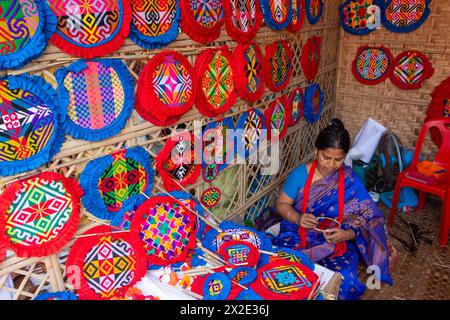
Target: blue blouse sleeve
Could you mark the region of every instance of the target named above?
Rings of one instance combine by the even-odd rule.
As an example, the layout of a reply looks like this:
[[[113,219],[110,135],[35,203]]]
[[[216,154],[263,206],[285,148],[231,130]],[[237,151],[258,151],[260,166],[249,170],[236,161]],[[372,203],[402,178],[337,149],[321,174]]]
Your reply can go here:
[[[308,174],[305,163],[298,166],[298,167],[291,171],[291,172],[287,177],[285,182],[283,186],[283,192],[290,198],[294,200],[295,200],[296,197],[299,191],[300,190],[304,187]]]

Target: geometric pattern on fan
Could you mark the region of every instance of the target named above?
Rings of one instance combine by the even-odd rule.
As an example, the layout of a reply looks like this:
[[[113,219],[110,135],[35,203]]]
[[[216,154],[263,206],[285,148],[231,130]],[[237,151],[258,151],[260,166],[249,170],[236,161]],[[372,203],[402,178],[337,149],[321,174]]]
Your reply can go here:
[[[352,64],[352,72],[358,82],[368,85],[374,85],[383,82],[388,77],[394,61],[394,59],[389,49],[383,46],[376,47],[364,46],[359,48],[356,56]]]
[[[58,19],[58,27],[51,40],[56,46],[69,54],[79,56],[85,58],[91,58],[106,55],[118,49],[122,45],[130,30],[131,14],[131,7],[129,1],[117,0],[49,0],[51,9]]]
[[[434,74],[434,70],[428,58],[423,54],[417,51],[405,51],[396,57],[389,75],[392,82],[401,89],[410,90],[419,89],[425,80],[430,78]]]
[[[16,181],[8,186],[1,196],[0,211],[4,225],[5,234],[8,238],[8,246],[15,251],[18,257],[38,257],[54,254],[64,247],[73,236],[78,226],[80,197],[82,193],[80,186],[75,180],[67,178],[59,174],[50,172],[45,172],[36,176],[23,180]]]
[[[428,17],[431,11],[429,7],[432,0],[387,0],[382,14],[382,20],[385,27],[391,31],[396,32],[410,32],[415,30],[423,24]]]
[[[108,226],[99,226],[90,229],[84,233],[84,237],[76,240],[69,253],[66,265],[66,272],[76,288],[80,299],[107,300],[117,296],[124,290],[131,287],[145,275],[147,269],[146,256],[139,239],[131,233],[125,232],[118,232]],[[81,272],[80,278],[76,277]]]
[[[196,244],[196,217],[183,203],[168,196],[153,196],[142,204],[137,210],[132,220],[131,227],[131,232],[138,235],[144,245],[148,262],[154,264],[163,266],[183,261],[186,259],[189,249],[193,249]]]

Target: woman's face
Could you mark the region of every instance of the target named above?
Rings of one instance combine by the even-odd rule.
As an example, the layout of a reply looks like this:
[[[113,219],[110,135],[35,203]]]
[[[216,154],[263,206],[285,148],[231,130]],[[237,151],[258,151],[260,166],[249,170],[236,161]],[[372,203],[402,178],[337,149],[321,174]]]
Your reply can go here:
[[[336,171],[343,165],[346,155],[342,149],[328,148],[322,150],[318,150],[316,154],[317,168],[322,176],[326,176]]]

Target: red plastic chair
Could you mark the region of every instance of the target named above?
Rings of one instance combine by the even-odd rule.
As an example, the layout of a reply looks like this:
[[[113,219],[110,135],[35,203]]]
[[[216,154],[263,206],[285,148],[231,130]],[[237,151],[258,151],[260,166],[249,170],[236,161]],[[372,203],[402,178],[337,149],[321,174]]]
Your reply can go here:
[[[424,207],[426,196],[429,193],[439,196],[441,198],[443,205],[441,217],[440,246],[447,246],[450,227],[450,178],[448,178],[441,183],[426,183],[408,177],[408,173],[416,171],[416,167],[419,161],[420,152],[427,133],[431,128],[435,128],[440,132],[442,139],[442,143],[439,147],[439,150],[433,162],[445,168],[450,171],[450,118],[444,118],[436,120],[428,121],[423,126],[418,137],[413,159],[411,165],[406,169],[401,172],[397,179],[392,204],[389,222],[390,227],[393,224],[396,212],[401,189],[404,187],[410,187],[419,190],[419,199],[418,208],[421,209]]]

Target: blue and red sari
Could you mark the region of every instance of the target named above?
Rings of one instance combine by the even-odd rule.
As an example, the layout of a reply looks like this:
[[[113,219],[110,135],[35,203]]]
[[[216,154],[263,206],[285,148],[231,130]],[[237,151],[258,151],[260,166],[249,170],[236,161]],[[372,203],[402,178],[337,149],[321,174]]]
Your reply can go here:
[[[367,266],[378,266],[378,279],[391,285],[394,284],[389,274],[389,253],[383,214],[371,198],[361,181],[350,167],[344,167],[343,173],[344,177],[344,204],[341,225],[342,229],[352,229],[355,234],[355,239],[346,241],[344,246],[340,245],[337,249],[335,244],[326,242],[322,232],[311,230],[299,233],[299,226],[285,220],[281,221],[280,234],[272,240],[275,245],[299,249],[317,263],[342,274],[343,278],[340,289],[339,299],[350,300],[357,299],[366,291],[366,285],[360,282],[357,275],[359,257],[362,256]],[[338,219],[338,192],[339,170],[311,184],[309,194],[306,211],[318,217],[326,217]],[[294,207],[297,212],[302,212],[302,203],[305,187],[300,189],[294,201]],[[302,234],[306,239],[302,239]]]

